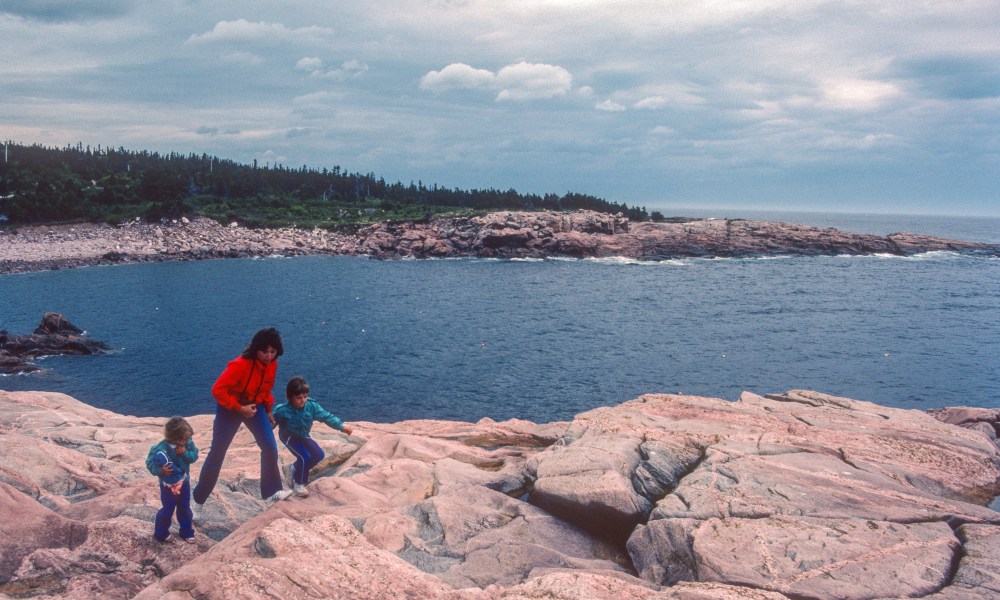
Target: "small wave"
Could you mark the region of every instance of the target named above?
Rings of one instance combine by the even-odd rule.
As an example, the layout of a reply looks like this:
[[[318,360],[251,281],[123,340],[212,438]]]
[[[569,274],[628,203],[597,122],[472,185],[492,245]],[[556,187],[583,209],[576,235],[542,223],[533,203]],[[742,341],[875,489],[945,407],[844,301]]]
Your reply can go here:
[[[690,263],[680,259],[642,260],[629,257],[605,257],[601,258],[588,258],[583,260],[599,264],[613,265],[658,266],[686,266]]]
[[[510,258],[510,262],[527,262],[531,263],[532,262],[536,263],[541,262],[545,262],[546,259],[542,258],[538,258],[526,257],[522,258],[520,257]]]
[[[733,257],[717,256],[696,257],[689,260],[703,262],[748,262],[771,261],[783,261],[800,259],[806,257],[791,255],[774,255],[772,256],[737,256]]]
[[[917,261],[966,258],[968,256],[958,252],[945,250],[932,251],[909,255],[900,255],[885,253],[877,253],[870,255],[860,255],[852,256],[852,258],[861,258],[870,257],[878,259],[892,260],[893,259],[908,261]]]

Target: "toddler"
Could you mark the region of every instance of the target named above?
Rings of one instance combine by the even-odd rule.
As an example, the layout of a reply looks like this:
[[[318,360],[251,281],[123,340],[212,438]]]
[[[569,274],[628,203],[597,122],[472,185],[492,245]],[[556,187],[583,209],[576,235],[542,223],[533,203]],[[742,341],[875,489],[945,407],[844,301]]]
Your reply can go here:
[[[286,388],[286,397],[288,402],[275,407],[272,412],[273,421],[278,427],[279,439],[297,459],[288,467],[290,480],[295,495],[302,497],[308,496],[307,486],[309,479],[309,470],[320,462],[325,456],[324,452],[309,435],[314,421],[320,421],[349,435],[353,430],[309,397],[309,384],[300,376],[294,376],[288,382]]]
[[[174,417],[168,420],[164,428],[164,440],[151,447],[146,460],[147,469],[159,479],[162,508],[156,514],[154,536],[159,542],[167,542],[173,540],[169,530],[176,509],[180,537],[189,543],[195,543],[191,509],[190,467],[198,458],[198,450],[192,439],[193,429],[187,421],[180,417]]]

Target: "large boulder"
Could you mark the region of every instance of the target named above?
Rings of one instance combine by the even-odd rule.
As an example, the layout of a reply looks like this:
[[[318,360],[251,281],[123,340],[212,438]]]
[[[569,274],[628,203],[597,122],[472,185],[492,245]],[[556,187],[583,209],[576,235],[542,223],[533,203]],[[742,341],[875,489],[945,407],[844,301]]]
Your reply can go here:
[[[57,334],[66,335],[80,335],[85,332],[74,325],[61,314],[52,312],[44,314],[39,325],[33,333],[41,335],[53,335]]]

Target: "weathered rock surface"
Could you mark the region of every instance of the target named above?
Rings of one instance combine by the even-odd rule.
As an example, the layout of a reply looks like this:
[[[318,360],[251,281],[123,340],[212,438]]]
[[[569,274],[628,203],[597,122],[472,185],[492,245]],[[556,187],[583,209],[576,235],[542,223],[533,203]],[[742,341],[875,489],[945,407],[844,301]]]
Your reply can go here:
[[[315,469],[309,495],[265,507],[258,497],[258,452],[248,431],[238,433],[193,544],[159,544],[152,539],[152,520],[159,503],[155,481],[143,468],[145,453],[160,437],[164,419],[130,417],[95,409],[58,393],[0,392],[0,597],[95,598],[386,598],[395,597],[482,600],[554,598],[608,600],[982,598],[1000,594],[1000,514],[985,507],[1000,482],[1000,451],[995,442],[999,411],[958,407],[930,413],[896,409],[802,390],[764,397],[745,392],[737,402],[680,395],[648,395],[620,405],[587,411],[569,422],[538,425],[524,421],[356,423],[353,437],[322,427],[313,432],[329,457]],[[212,416],[190,416],[199,448],[208,449]]]
[[[875,236],[793,224],[732,219],[721,220],[677,219],[661,223],[633,223],[623,216],[589,211],[566,212],[499,212],[473,217],[435,217],[426,222],[376,223],[352,235],[317,229],[250,229],[234,225],[227,227],[206,218],[158,224],[128,222],[118,227],[90,224],[27,227],[0,232],[0,273],[55,269],[100,264],[173,260],[304,255],[365,255],[380,259],[462,257],[536,258],[559,256],[579,258],[621,257],[648,260],[694,257],[734,257],[788,255],[884,254],[905,255],[938,250],[1000,254],[999,246],[950,240],[909,233]]]
[[[5,330],[0,331],[0,374],[16,374],[36,371],[41,369],[25,360],[28,359],[56,355],[88,355],[105,353],[110,349],[105,343],[86,337],[83,331],[67,320],[63,315],[56,313],[46,313],[34,333],[25,335],[12,335]]]

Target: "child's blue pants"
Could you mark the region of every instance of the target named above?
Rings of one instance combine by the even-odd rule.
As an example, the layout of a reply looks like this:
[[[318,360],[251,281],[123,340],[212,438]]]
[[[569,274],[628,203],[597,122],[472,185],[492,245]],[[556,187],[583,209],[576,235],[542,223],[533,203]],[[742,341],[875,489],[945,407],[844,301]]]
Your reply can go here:
[[[160,495],[162,508],[156,513],[154,535],[157,540],[163,541],[167,539],[175,509],[179,526],[179,535],[186,539],[195,536],[192,521],[192,512],[190,508],[191,491],[190,480],[186,478],[181,488],[179,496],[174,496],[169,487],[160,484]]]
[[[311,438],[304,438],[288,435],[279,435],[282,442],[296,458],[292,468],[294,481],[295,484],[306,485],[309,481],[309,470],[323,460],[325,454],[318,444]]]

